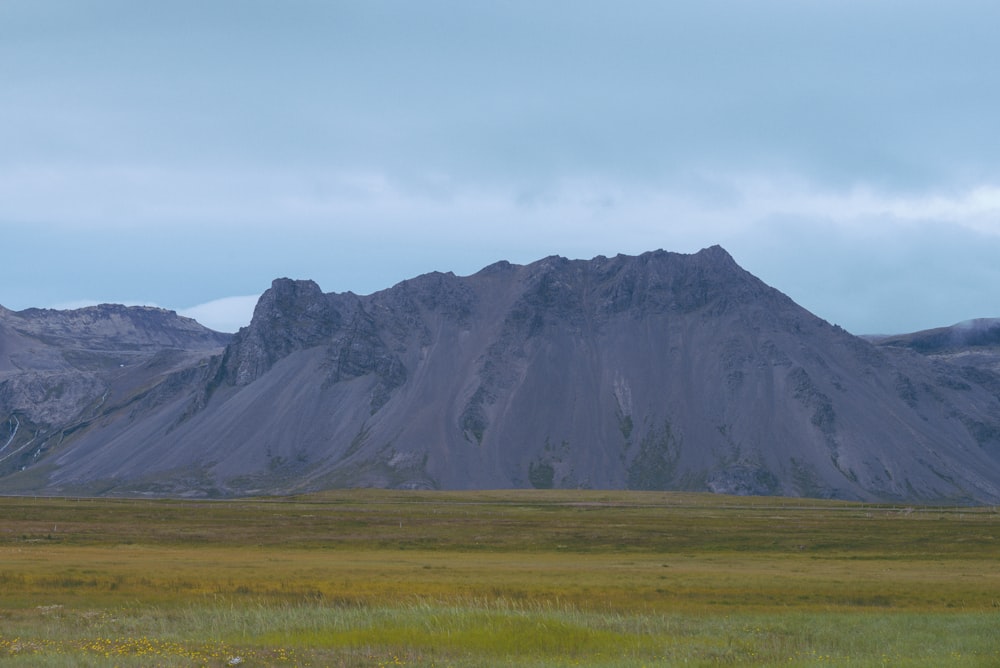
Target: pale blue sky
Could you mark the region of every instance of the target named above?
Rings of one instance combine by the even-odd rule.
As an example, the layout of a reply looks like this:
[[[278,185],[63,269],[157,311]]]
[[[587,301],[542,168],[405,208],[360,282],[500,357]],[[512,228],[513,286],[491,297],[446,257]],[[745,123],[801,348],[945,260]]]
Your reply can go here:
[[[550,254],[579,258],[663,249],[689,253],[718,242],[742,265],[820,316],[857,333],[902,332],[1000,314],[1000,39],[1000,5],[993,2],[904,2],[779,0],[736,2],[438,2],[31,0],[1,0],[0,16],[0,303],[9,308],[68,306],[99,301],[149,303],[195,314],[208,325],[231,330],[248,320],[254,299],[277,276],[314,279],[327,291],[371,292],[432,269],[468,274],[500,258],[523,264]]]

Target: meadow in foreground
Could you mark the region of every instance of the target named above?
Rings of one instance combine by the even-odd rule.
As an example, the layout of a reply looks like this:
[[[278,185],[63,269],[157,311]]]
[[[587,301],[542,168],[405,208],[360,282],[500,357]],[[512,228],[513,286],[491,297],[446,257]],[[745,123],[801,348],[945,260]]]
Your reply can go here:
[[[907,508],[785,499],[654,493],[538,491],[445,493],[354,490],[298,498],[210,501],[0,498],[0,659],[4,664],[34,666],[414,665],[483,666],[510,663],[539,666],[746,665],[1000,665],[1000,575],[996,570],[1000,517],[993,508]]]

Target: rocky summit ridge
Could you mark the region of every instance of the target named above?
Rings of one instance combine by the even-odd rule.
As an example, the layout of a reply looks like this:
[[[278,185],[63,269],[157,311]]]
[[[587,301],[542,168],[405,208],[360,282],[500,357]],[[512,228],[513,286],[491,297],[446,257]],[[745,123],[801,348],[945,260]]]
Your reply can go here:
[[[0,437],[0,491],[215,496],[309,491],[333,487],[468,488],[567,487],[685,490],[916,502],[995,503],[1000,497],[1000,375],[980,357],[962,356],[962,344],[945,354],[892,340],[867,341],[825,322],[739,267],[723,248],[714,247],[687,256],[663,251],[574,261],[554,256],[523,266],[500,261],[470,276],[428,273],[372,294],[325,293],[312,281],[277,279],[261,297],[250,324],[229,340],[170,315],[121,312],[49,324],[38,314],[0,312]],[[94,351],[114,331],[129,332],[117,344],[136,347],[136,371],[124,382],[113,365],[58,411],[37,410],[57,390],[39,379],[31,400],[24,399],[25,369],[9,362],[31,356],[26,340],[45,341],[54,360],[69,349]],[[130,330],[128,321],[162,318],[147,334]],[[9,326],[15,318],[28,318],[33,328]]]

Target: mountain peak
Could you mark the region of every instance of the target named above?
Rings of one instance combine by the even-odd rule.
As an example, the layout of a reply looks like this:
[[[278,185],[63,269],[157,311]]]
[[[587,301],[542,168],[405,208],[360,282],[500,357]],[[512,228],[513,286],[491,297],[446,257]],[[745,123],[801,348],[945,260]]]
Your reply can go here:
[[[293,279],[282,277],[273,280],[270,288],[261,296],[261,301],[278,304],[283,303],[298,302],[304,300],[314,300],[323,296],[322,289],[311,279]]]
[[[720,245],[714,245],[700,250],[693,255],[716,263],[735,266],[738,266],[732,256]]]

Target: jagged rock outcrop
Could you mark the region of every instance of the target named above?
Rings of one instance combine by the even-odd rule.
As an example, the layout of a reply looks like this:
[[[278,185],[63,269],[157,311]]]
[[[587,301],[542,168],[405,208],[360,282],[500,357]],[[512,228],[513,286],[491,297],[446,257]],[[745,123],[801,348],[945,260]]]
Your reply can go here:
[[[247,385],[269,370],[274,363],[294,351],[325,344],[343,321],[340,312],[334,308],[332,302],[314,282],[277,279],[258,301],[251,324],[240,332],[226,356],[225,373],[229,382],[238,385]]]
[[[552,257],[524,266],[498,262],[469,277],[430,273],[370,295],[325,294],[311,281],[276,280],[260,299],[251,324],[239,332],[221,355],[176,373],[149,400],[121,406],[76,430],[26,470],[0,480],[0,486],[32,485],[48,491],[222,495],[304,491],[336,486],[456,488],[567,487],[709,490],[721,493],[798,495],[854,499],[973,503],[1000,500],[1000,377],[988,368],[961,367],[893,345],[874,345],[814,316],[740,268],[724,250],[715,246],[690,256],[664,252],[581,261]]]

